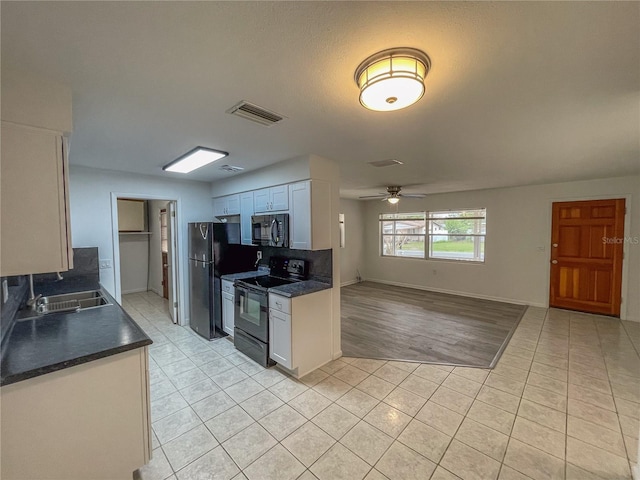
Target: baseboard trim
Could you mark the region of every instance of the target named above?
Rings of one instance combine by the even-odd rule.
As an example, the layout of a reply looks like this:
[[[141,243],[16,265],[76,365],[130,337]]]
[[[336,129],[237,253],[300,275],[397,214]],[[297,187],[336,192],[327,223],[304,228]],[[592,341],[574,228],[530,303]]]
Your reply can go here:
[[[154,288],[150,287],[149,290],[150,291],[156,294],[161,297],[163,297],[163,293]]]
[[[352,279],[354,280],[349,280],[341,283],[341,287],[343,287],[358,283],[360,282],[356,279]]]
[[[136,289],[124,291],[121,292],[121,295],[131,294],[136,293],[140,293],[148,291],[148,289],[146,288],[142,288],[140,289]]]
[[[455,295],[473,298],[482,299],[514,304],[532,306],[537,307],[548,308],[548,306],[544,304],[524,301],[523,300],[500,297],[471,293],[457,291],[432,287],[428,287],[421,285],[417,285],[380,279],[367,278],[366,281],[396,286],[421,290]]]
[[[342,350],[338,350],[340,351],[334,353],[332,356],[332,360],[335,360],[343,356]]]

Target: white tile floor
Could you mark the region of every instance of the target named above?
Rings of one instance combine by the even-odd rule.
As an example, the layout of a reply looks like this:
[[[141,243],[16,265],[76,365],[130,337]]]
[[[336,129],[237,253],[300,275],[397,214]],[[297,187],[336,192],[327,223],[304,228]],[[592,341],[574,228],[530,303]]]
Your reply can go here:
[[[154,459],[139,472],[143,480],[266,479],[374,480],[515,479],[630,479],[630,467],[636,461],[640,412],[640,325],[613,319],[564,311],[529,308],[495,370],[487,370],[349,358],[336,360],[298,382],[273,369],[265,370],[236,351],[227,338],[208,343],[185,328],[170,324],[164,301],[153,293],[125,295],[124,307],[155,341],[150,350]]]

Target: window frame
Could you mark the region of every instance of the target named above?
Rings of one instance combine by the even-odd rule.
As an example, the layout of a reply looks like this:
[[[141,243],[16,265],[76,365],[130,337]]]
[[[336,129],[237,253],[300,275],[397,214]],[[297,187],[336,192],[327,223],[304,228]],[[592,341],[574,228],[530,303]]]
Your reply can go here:
[[[412,237],[423,237],[423,244],[426,245],[427,238],[426,223],[426,216],[427,212],[409,212],[405,213],[379,214],[380,231],[379,238],[380,255],[384,257],[405,258],[426,259],[426,248],[423,248],[422,252],[422,256],[404,255],[399,255],[395,254],[396,249],[395,248],[396,242],[391,242],[394,246],[394,254],[385,254],[385,237],[397,237],[401,236]],[[400,234],[396,233],[396,223],[402,221],[421,221],[425,223],[423,227],[424,233],[410,233]],[[384,233],[384,222],[393,222],[393,228],[392,233]],[[408,218],[411,216],[420,216],[423,218]]]
[[[160,209],[160,233],[161,253],[168,253],[168,214],[166,209]]]
[[[486,207],[430,210],[415,212],[379,213],[379,256],[389,258],[406,258],[433,261],[442,261],[472,264],[486,264],[486,242],[487,232],[486,225],[487,211]],[[479,232],[470,234],[458,235],[448,233],[444,234],[449,237],[456,236],[473,237],[474,258],[464,258],[433,256],[432,245],[432,238],[437,235],[431,232],[435,214],[457,213],[466,211],[475,213],[480,212],[484,214],[467,217],[456,216],[449,217],[437,217],[438,219],[447,220],[463,219],[484,221],[484,234],[481,227]],[[395,248],[396,242],[393,242],[395,252],[391,254],[385,254],[385,237],[396,237],[401,235],[396,233],[396,222],[414,220],[416,216],[421,216],[424,223],[424,233],[417,233],[403,234],[404,236],[419,237],[424,237],[424,249],[421,256],[407,255],[397,255]],[[384,222],[393,222],[393,233],[384,233]]]
[[[484,264],[486,261],[486,254],[485,250],[487,233],[486,224],[486,220],[487,216],[486,207],[479,207],[475,208],[466,208],[426,211],[427,231],[428,240],[425,244],[425,254],[427,259],[431,260],[461,262],[473,264]],[[433,256],[432,247],[432,238],[438,234],[431,233],[431,223],[435,223],[435,219],[442,220],[456,220],[460,219],[484,221],[484,234],[481,229],[476,233],[466,233],[463,235],[447,233],[448,237],[456,236],[473,237],[473,258],[458,258],[451,256]],[[440,217],[433,217],[432,215],[449,213],[470,212],[474,213],[482,211],[483,215],[477,215],[466,217],[462,216]]]

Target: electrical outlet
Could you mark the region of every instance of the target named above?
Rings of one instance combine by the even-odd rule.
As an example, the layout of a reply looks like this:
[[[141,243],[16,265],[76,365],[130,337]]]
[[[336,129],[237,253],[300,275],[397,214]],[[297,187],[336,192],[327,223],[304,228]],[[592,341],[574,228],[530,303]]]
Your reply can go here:
[[[99,268],[102,269],[107,269],[111,268],[111,260],[109,259],[101,259],[99,262]]]
[[[2,295],[3,303],[6,303],[8,300],[9,295],[8,292],[8,283],[7,279],[3,279],[2,282]]]

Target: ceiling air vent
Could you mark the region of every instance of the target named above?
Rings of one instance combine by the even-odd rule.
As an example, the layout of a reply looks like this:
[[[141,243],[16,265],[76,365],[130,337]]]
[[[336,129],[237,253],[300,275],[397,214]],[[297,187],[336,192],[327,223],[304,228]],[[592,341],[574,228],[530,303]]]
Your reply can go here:
[[[371,165],[375,167],[384,167],[396,165],[403,165],[403,162],[393,159],[388,159],[386,160],[381,160],[379,161],[367,162]]]
[[[267,110],[254,104],[245,101],[241,101],[226,111],[226,112],[266,126],[270,126],[283,120],[285,117],[276,113]]]
[[[236,173],[234,172],[239,172],[244,170],[244,167],[234,166],[225,164],[225,165],[220,166],[219,169],[224,171],[231,172]]]

